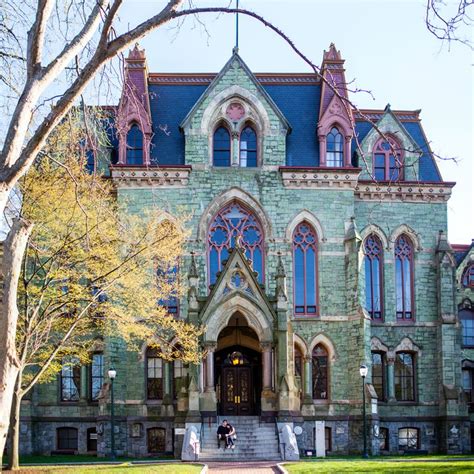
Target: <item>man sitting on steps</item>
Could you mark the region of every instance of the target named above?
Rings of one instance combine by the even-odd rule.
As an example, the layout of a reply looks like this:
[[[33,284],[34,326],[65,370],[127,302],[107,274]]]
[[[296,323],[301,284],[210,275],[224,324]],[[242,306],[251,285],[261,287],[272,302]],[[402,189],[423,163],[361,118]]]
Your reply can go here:
[[[218,448],[219,450],[221,441],[224,441],[224,450],[227,446],[227,432],[228,434],[227,427],[227,420],[223,420],[222,424],[218,426],[217,435]]]

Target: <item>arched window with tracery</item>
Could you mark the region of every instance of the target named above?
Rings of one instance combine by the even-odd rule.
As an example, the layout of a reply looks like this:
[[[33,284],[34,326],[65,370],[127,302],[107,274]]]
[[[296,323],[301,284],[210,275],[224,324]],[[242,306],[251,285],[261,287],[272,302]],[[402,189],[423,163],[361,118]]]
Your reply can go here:
[[[317,235],[312,226],[307,222],[303,220],[296,228],[293,234],[294,289],[294,310],[296,315],[317,315],[317,301],[318,297],[317,292]]]
[[[344,143],[343,136],[340,132],[337,127],[333,127],[329,133],[326,137],[326,165],[329,167],[342,167],[344,163]]]
[[[409,321],[413,320],[414,312],[414,296],[413,251],[413,245],[411,241],[407,236],[403,234],[396,239],[395,250],[396,291],[396,310],[397,320],[404,321]]]
[[[328,353],[326,349],[322,344],[317,344],[313,350],[312,355],[312,367],[313,399],[321,399],[323,400],[328,399]]]
[[[464,271],[463,273],[462,280],[462,285],[467,288],[474,288],[474,264],[470,264]]]
[[[240,163],[240,167],[257,167],[257,136],[255,130],[248,124],[242,131],[240,135],[240,153],[239,157]]]
[[[364,243],[365,263],[365,291],[366,309],[371,316],[372,320],[381,320],[382,318],[383,295],[382,286],[382,271],[383,253],[381,241],[376,235],[372,234],[366,238]]]
[[[379,181],[397,181],[403,179],[403,156],[401,148],[398,142],[389,136],[388,140],[380,139],[374,147],[373,162],[373,174],[375,179]]]
[[[213,138],[213,165],[217,167],[227,167],[231,165],[231,147],[230,134],[227,128],[222,125],[215,130]]]
[[[258,273],[258,282],[264,283],[264,233],[261,224],[255,215],[247,208],[235,200],[221,209],[211,222],[209,229],[208,236],[209,280],[210,284],[214,284],[216,280],[216,275],[222,268],[223,261],[227,259],[229,249],[234,248],[236,244],[236,239],[239,239],[239,245],[245,249],[246,257],[251,261],[253,270]]]
[[[143,134],[139,126],[135,122],[131,127],[128,132],[126,141],[127,145],[126,154],[126,165],[143,165]]]

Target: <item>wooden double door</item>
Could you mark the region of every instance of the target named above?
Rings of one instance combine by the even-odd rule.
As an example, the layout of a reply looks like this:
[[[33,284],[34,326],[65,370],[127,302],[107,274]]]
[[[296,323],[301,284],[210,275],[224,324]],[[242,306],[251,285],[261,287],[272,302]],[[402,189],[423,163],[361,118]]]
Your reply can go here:
[[[222,408],[222,414],[236,416],[251,415],[255,412],[252,379],[252,367],[222,367],[222,374],[221,398]]]

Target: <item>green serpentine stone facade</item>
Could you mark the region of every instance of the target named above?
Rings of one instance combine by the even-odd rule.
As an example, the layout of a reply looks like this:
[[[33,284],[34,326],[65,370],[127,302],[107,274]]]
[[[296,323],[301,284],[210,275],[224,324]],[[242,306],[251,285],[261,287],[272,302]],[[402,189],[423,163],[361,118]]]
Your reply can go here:
[[[325,421],[327,454],[359,453],[362,449],[362,381],[358,371],[361,364],[369,366],[366,390],[369,450],[374,455],[380,453],[382,427],[389,430],[385,453],[399,453],[399,428],[418,428],[416,448],[430,452],[470,453],[470,418],[461,387],[462,360],[474,358],[470,350],[461,350],[461,327],[457,317],[457,306],[465,298],[472,298],[472,288],[459,291],[461,266],[457,269],[454,253],[447,241],[447,203],[452,185],[448,183],[423,183],[419,178],[419,155],[398,114],[387,107],[378,118],[381,131],[397,136],[405,148],[406,184],[371,182],[371,158],[367,170],[359,153],[359,166],[336,169],[302,166],[288,167],[286,145],[290,124],[239,56],[235,53],[181,123],[185,144],[185,158],[181,166],[146,167],[145,174],[123,163],[110,168],[124,212],[140,214],[150,206],[158,206],[173,216],[187,216],[186,225],[190,232],[185,255],[179,265],[179,277],[190,286],[187,296],[179,302],[179,316],[207,326],[202,345],[212,351],[221,349],[218,331],[238,312],[257,336],[257,350],[271,349],[271,386],[256,395],[259,401],[254,413],[267,422],[287,422],[304,429],[296,438],[300,450],[315,448],[315,421]],[[160,400],[146,400],[146,350],[129,352],[122,341],[116,339],[103,341],[104,367],[114,366],[118,374],[115,381],[116,449],[120,455],[145,456],[153,452],[150,429],[161,428],[158,451],[172,452],[180,458],[185,429],[192,424],[215,419],[219,394],[206,388],[206,365],[188,367],[185,374],[176,374],[171,363],[163,363],[164,397]],[[109,393],[107,384],[98,403],[89,401],[89,367],[81,368],[80,401],[60,402],[60,381],[37,386],[22,408],[21,452],[49,453],[59,449],[56,428],[66,427],[77,428],[77,453],[93,448],[96,429],[98,456],[110,453]],[[241,250],[234,251],[211,291],[208,286],[207,229],[214,215],[229,202],[238,202],[256,215],[265,234],[265,283],[260,289]],[[212,133],[216,123],[225,118],[225,106],[231,101],[242,103],[258,133],[258,164],[257,168],[212,167]],[[295,317],[293,307],[292,232],[302,220],[312,225],[318,236],[318,316]],[[414,321],[401,325],[396,318],[394,245],[398,235],[408,235],[414,246]],[[364,238],[374,232],[383,243],[383,321],[374,322],[365,310]],[[400,350],[415,355],[415,400],[408,403],[394,399],[394,359]],[[311,352],[318,342],[328,353],[328,394],[325,400],[312,400],[311,391],[305,389],[305,369],[311,371]],[[384,352],[385,397],[378,401],[371,383],[371,351]],[[237,265],[248,282],[251,294],[223,291]],[[366,157],[370,157],[378,135],[374,129],[360,143]],[[303,375],[295,372],[295,350],[302,356]],[[233,133],[233,163],[238,163],[238,136]],[[176,398],[172,396],[173,375],[181,375],[176,382]]]

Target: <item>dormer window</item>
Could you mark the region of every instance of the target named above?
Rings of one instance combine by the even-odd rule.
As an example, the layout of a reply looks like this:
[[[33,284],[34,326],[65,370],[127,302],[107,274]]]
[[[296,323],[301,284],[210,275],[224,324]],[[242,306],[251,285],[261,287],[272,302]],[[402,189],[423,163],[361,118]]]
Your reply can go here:
[[[400,146],[397,141],[391,138],[387,140],[383,139],[379,140],[374,148],[373,167],[373,175],[376,181],[398,181],[403,179],[403,157]]]
[[[129,130],[127,134],[126,142],[127,146],[126,153],[126,165],[143,165],[143,134],[141,130],[137,124],[133,124]]]
[[[240,144],[239,163],[240,167],[257,167],[257,136],[254,130],[251,126],[246,126],[241,133],[240,138]]]
[[[214,166],[219,167],[226,167],[230,166],[231,162],[231,147],[230,134],[226,127],[222,126],[219,126],[214,133],[213,142],[213,162]]]
[[[343,137],[337,127],[332,127],[330,132],[326,138],[326,166],[331,167],[344,167],[344,142]]]

